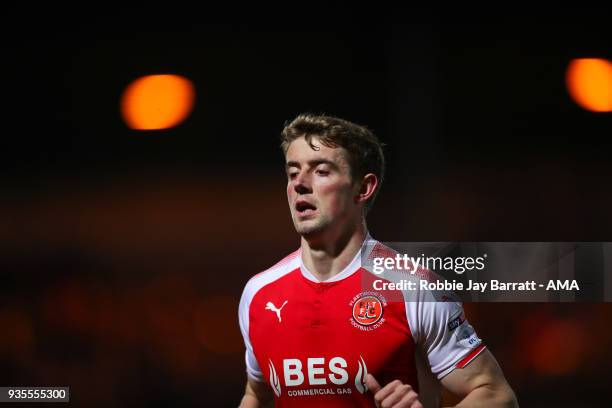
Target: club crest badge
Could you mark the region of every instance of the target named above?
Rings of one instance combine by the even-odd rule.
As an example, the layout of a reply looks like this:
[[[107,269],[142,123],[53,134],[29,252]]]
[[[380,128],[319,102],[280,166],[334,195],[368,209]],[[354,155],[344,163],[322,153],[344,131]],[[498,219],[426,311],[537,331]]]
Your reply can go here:
[[[368,331],[378,328],[385,320],[383,317],[385,308],[387,305],[386,299],[378,293],[374,292],[362,292],[354,297],[349,304],[351,311],[350,323],[355,327],[361,330]]]

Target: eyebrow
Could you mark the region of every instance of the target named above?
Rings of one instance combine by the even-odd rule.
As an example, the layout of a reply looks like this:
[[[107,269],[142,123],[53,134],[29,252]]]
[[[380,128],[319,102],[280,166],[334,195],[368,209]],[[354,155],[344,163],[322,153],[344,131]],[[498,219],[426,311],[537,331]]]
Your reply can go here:
[[[330,160],[326,159],[315,159],[307,162],[307,164],[311,167],[315,167],[321,164],[325,164],[329,165],[335,169],[339,169],[336,163]],[[290,168],[291,167],[301,167],[300,163],[295,161],[290,161],[286,163],[286,169]]]

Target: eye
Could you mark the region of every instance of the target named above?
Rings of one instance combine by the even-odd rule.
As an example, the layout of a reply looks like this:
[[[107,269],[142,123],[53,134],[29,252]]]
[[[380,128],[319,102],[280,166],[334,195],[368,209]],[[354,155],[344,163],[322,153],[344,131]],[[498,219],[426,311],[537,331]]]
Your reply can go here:
[[[297,177],[298,173],[297,171],[296,171],[291,171],[293,172],[288,172],[287,175],[290,180],[296,179],[294,178]]]
[[[316,174],[323,176],[325,176],[329,175],[329,171],[325,169],[317,169],[316,172]]]

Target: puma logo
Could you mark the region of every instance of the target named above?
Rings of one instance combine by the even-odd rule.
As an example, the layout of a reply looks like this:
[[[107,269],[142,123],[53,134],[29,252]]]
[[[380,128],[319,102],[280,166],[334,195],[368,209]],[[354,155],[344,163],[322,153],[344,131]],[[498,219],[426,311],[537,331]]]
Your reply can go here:
[[[280,308],[278,308],[270,301],[266,303],[265,310],[269,310],[275,312],[278,318],[279,322],[282,322],[281,316],[281,312],[282,308],[286,305],[288,301],[285,301]]]

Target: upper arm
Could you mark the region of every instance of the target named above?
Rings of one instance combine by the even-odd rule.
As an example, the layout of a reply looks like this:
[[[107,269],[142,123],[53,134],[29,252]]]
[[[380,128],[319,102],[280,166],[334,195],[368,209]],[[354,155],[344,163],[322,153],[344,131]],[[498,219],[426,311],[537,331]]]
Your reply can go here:
[[[488,350],[485,350],[469,364],[462,368],[457,368],[452,371],[441,380],[442,385],[451,392],[459,396],[464,396],[474,389],[485,384],[493,384],[505,382],[502,372],[495,358]]]
[[[424,301],[412,305],[413,320],[418,342],[426,354],[432,371],[447,390],[460,397],[466,397],[460,406],[479,407],[513,407],[517,403],[514,395],[493,355],[488,351],[465,316],[461,303],[453,301]]]
[[[476,390],[482,391],[483,394],[489,394],[489,397],[503,403],[507,406],[515,406],[516,401],[513,393],[502,372],[502,371],[495,358],[488,350],[485,350],[467,365],[461,368],[456,368],[447,375],[441,381],[442,385],[449,391],[458,396],[464,397]]]

